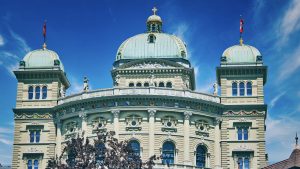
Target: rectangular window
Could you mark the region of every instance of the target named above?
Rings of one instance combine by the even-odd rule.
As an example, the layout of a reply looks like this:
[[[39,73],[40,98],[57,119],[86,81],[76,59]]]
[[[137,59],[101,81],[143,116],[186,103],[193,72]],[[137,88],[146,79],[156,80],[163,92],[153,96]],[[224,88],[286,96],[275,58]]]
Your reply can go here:
[[[242,156],[238,157],[237,163],[238,167],[238,169],[250,169],[250,163],[249,156]]]
[[[30,143],[39,143],[40,141],[40,132],[42,131],[38,130],[32,130],[28,131],[30,132]]]
[[[244,140],[248,140],[248,127],[245,127],[243,130],[243,132]]]
[[[31,130],[30,133],[30,143],[33,143],[34,141],[34,133],[36,132]]]
[[[242,140],[243,136],[243,130],[242,132],[243,129],[242,128],[238,128],[238,140]]]
[[[40,141],[40,131],[36,131],[36,143],[39,143]]]

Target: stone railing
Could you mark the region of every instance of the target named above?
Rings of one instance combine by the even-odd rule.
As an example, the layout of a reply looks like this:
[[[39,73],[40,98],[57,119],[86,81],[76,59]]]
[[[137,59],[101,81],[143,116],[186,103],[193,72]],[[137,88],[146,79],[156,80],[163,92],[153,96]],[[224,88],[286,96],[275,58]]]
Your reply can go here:
[[[151,88],[114,88],[95,90],[87,92],[84,92],[72,95],[62,98],[59,99],[58,103],[59,105],[70,102],[80,100],[97,97],[113,96],[128,95],[147,95],[168,96],[184,97],[188,98],[197,99],[218,103],[220,103],[220,98],[217,96],[192,91],[184,90],[169,89],[161,88],[149,87]]]

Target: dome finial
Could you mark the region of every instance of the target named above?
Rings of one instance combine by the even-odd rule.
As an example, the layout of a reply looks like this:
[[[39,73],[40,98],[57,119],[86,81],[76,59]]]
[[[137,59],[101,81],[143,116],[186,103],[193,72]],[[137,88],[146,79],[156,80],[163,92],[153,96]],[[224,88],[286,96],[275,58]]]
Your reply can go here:
[[[156,12],[159,10],[155,7],[153,7],[152,12],[153,10],[153,15],[156,15]]]
[[[43,35],[44,39],[43,48],[45,50],[47,46],[46,43],[46,21],[45,19],[43,26]]]

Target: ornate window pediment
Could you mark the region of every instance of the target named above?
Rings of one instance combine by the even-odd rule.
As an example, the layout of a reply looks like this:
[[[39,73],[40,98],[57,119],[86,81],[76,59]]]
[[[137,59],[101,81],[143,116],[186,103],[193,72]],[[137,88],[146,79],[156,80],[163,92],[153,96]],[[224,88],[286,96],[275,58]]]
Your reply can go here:
[[[76,136],[78,133],[78,122],[76,121],[72,121],[67,123],[64,125],[65,136],[65,140],[69,140],[68,139],[76,137]]]
[[[107,119],[106,119],[102,117],[99,117],[95,118],[92,122],[93,132],[104,132],[108,129],[106,129]]]
[[[177,132],[177,126],[176,128],[178,121],[178,120],[172,116],[164,116],[166,117],[162,118],[162,125],[163,123],[162,131],[167,132]]]
[[[143,128],[141,127],[142,117],[136,115],[133,115],[129,116],[125,118],[126,124],[126,130],[129,131],[139,131]]]
[[[202,136],[208,137],[209,135],[209,133],[210,127],[208,122],[204,120],[199,120],[195,122],[195,125],[197,129],[196,134]]]

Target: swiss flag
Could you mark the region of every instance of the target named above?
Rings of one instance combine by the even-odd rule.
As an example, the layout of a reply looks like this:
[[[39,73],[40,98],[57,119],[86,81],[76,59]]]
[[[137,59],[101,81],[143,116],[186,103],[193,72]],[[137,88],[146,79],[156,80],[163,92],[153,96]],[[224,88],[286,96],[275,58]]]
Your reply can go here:
[[[244,29],[243,27],[244,23],[244,20],[242,19],[240,19],[240,33],[243,33]]]
[[[45,39],[46,36],[46,22],[44,22],[43,29],[43,35]]]

